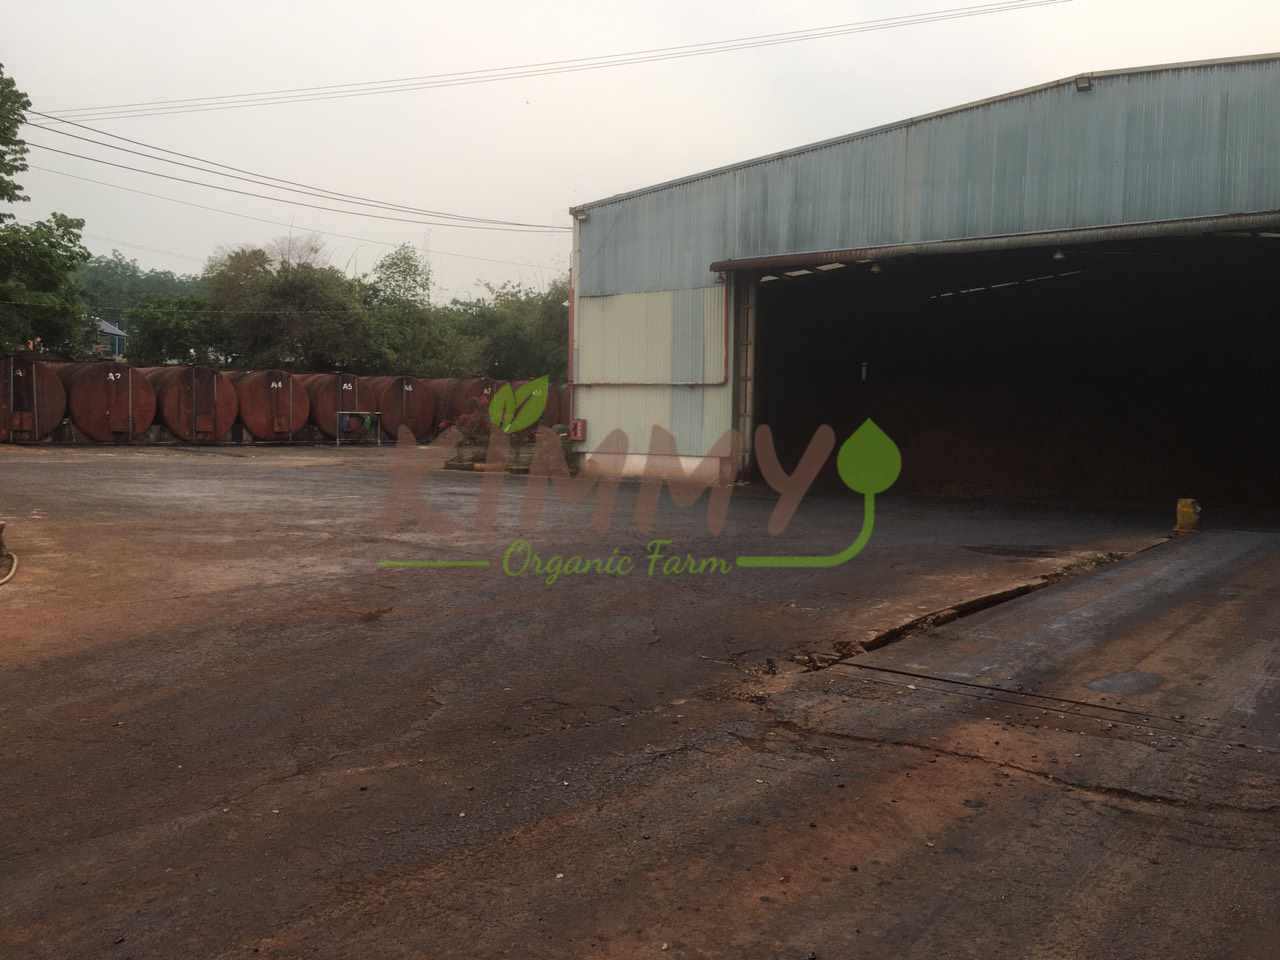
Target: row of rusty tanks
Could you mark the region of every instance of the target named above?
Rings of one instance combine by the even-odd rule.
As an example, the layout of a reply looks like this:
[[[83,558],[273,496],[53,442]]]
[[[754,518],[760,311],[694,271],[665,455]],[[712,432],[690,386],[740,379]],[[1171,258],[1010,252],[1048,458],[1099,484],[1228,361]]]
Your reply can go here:
[[[37,441],[48,437],[64,425],[66,417],[84,438],[102,443],[127,442],[138,438],[151,426],[156,414],[156,391],[143,371],[122,363],[75,363],[45,360],[28,354],[0,358],[0,440]]]
[[[236,439],[283,441],[302,439],[354,441],[378,439],[378,426],[387,438],[396,439],[402,426],[423,443],[465,415],[486,410],[494,384],[487,378],[424,379],[404,376],[363,377],[346,373],[293,373],[282,370],[219,371],[208,367],[187,365],[136,367],[113,361],[77,363],[41,359],[35,354],[0,358],[0,441],[39,441],[52,435],[68,417],[75,436],[100,443],[137,442],[155,425],[162,426],[173,439],[186,443],[213,443]],[[550,389],[541,422],[549,426],[568,420],[568,387]]]

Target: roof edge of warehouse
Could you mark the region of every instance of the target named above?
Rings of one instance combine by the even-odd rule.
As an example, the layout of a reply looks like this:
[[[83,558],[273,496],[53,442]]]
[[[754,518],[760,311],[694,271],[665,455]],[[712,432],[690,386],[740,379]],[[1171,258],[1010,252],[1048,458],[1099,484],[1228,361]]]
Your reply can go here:
[[[869,137],[946,116],[956,114],[1067,85],[1075,84],[1081,78],[1100,79],[1174,70],[1188,70],[1206,67],[1280,60],[1280,51],[1267,53],[1223,58],[1176,62],[1077,74],[881,125],[702,171],[570,207],[570,213],[575,216],[589,210],[767,162]]]
[[[1247,233],[1280,229],[1280,209],[1094,226],[943,240],[867,246],[855,248],[810,251],[715,261],[707,268],[712,272],[820,267],[830,264],[866,263],[908,256],[984,253],[1033,247],[1063,246],[1068,247],[1110,242],[1122,242],[1199,236],[1206,233],[1237,231]]]

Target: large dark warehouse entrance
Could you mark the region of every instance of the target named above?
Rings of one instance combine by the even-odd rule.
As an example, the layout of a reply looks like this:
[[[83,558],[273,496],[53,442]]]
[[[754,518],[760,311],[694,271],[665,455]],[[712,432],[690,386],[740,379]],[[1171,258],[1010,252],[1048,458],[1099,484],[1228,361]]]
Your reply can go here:
[[[1280,234],[1241,233],[982,254],[911,257],[759,274],[756,301],[755,422],[771,426],[783,465],[796,462],[818,423],[831,423],[841,438],[870,415],[900,444],[904,462],[899,490],[935,495],[1004,496],[1169,505],[1176,497],[1196,497],[1208,506],[1273,507],[1280,505],[1280,457],[1276,389],[1276,272],[1280,265]]]
[[[869,415],[897,439],[905,458],[897,489],[938,495],[1025,497],[1170,506],[1171,498],[1196,497],[1210,510],[1280,506],[1280,458],[1273,448],[1275,345],[1271,282],[1280,247],[1280,54],[1084,74],[720,167],[575,207],[571,373],[585,451],[594,462],[603,440],[617,430],[632,439],[622,469],[637,472],[647,456],[674,472],[704,467],[727,479],[752,472],[750,445],[742,442],[726,455],[718,438],[768,424],[783,458],[795,462],[819,423],[847,432]],[[669,425],[676,453],[644,442],[655,422]]]

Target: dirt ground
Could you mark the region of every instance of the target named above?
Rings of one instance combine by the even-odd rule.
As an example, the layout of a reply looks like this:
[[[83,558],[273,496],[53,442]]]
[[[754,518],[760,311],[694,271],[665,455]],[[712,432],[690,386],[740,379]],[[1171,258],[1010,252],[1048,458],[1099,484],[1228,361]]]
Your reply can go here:
[[[658,536],[695,557],[836,552],[857,534],[863,508],[852,496],[811,498],[781,538],[765,533],[773,501],[757,489],[735,490],[726,532],[709,536],[705,508],[662,503],[653,533],[628,528],[637,488],[619,488],[612,531],[591,531],[592,504],[549,500],[538,527],[520,523],[528,478],[433,472],[418,493],[456,527],[443,533],[415,526],[392,474],[415,450],[0,448],[0,518],[22,568],[0,594],[0,952],[23,957],[553,957],[1144,956],[1245,956],[1256,927],[1236,922],[1237,953],[1124,953],[1128,931],[1110,914],[1082,927],[1060,896],[1106,900],[1083,879],[1093,875],[1109,896],[1133,896],[1165,834],[1159,818],[1176,807],[1184,858],[1202,829],[1237,852],[1215,859],[1223,916],[1239,916],[1275,885],[1241,851],[1275,836],[1270,756],[1211,785],[1153,786],[1164,761],[1126,727],[1158,697],[1160,715],[1256,710],[1275,689],[1255,678],[1247,696],[1194,661],[1193,632],[1213,632],[1223,589],[1261,605],[1276,551],[1266,534],[1164,544],[1169,516],[882,498],[872,545],[841,569],[647,576],[644,544]],[[497,560],[517,536],[543,555],[636,556],[631,576],[506,577],[500,569],[386,570],[382,560]],[[927,622],[883,650],[830,664],[920,618],[988,595],[1052,582],[1026,597],[929,631]],[[1123,638],[1167,664],[1139,670],[1116,652],[1114,690],[1094,690],[1082,650]],[[1241,629],[1230,669],[1253,678],[1275,676],[1261,632]],[[1191,605],[1176,657],[1153,641],[1159,601]],[[1205,727],[1191,776],[1208,778],[1222,742]],[[1072,722],[1054,722],[1046,693],[1096,705]],[[1046,884],[1069,866],[1087,872],[1051,896]],[[1139,896],[1141,923],[1178,926]],[[1150,689],[1129,673],[1182,679]],[[1226,896],[1247,875],[1255,879],[1249,895]],[[1072,952],[1086,934],[1098,949]]]

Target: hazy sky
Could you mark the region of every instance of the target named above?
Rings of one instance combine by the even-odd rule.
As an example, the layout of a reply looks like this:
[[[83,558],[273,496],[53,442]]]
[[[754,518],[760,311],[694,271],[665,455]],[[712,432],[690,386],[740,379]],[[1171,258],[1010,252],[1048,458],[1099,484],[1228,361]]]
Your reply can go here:
[[[1280,47],[1280,4],[1255,0],[1076,0],[1062,6],[676,61],[469,86],[219,112],[93,122],[101,129],[267,174],[397,203],[488,217],[568,225],[569,206],[655,182],[1083,71],[1268,52]],[[970,5],[978,0],[861,0],[785,3],[777,0],[508,2],[218,0],[218,4],[150,0],[10,3],[0,61],[43,111],[153,99],[205,96],[493,67],[675,45]],[[335,231],[364,239],[325,238],[333,264],[366,272],[390,244],[408,240],[430,254],[440,296],[474,293],[483,281],[544,283],[568,266],[568,235],[517,235],[383,222],[297,208],[158,179],[32,149],[29,163],[311,230]],[[96,253],[117,248],[146,265],[194,273],[217,247],[269,241],[288,230],[32,170],[21,178],[33,200],[14,211],[27,220],[58,211],[86,218],[86,244]],[[185,172],[30,129],[28,140],[181,175]],[[451,253],[536,264],[532,267],[464,259]]]

